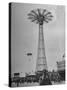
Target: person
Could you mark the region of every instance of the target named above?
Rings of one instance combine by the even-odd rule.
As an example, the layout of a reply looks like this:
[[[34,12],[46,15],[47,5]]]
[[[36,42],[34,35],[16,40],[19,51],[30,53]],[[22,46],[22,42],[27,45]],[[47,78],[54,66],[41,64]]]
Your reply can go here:
[[[47,71],[45,71],[45,73],[44,71],[42,75],[39,79],[39,84],[42,85],[52,85],[52,83],[51,82]]]

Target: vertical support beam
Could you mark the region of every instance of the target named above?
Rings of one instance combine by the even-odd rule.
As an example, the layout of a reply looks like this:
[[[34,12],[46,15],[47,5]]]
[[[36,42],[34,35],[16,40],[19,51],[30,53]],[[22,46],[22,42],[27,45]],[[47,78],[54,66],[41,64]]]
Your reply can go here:
[[[45,52],[45,48],[44,41],[43,28],[43,23],[41,26],[39,23],[39,34],[38,47],[38,51],[37,58],[36,69],[36,73],[38,71],[47,70],[47,65]]]

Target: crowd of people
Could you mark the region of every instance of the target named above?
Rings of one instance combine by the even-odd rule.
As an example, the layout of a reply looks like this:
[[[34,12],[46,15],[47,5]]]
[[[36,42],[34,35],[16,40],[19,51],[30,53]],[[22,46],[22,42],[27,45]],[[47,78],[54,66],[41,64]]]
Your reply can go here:
[[[35,75],[27,75],[24,77],[14,77],[11,79],[11,83],[15,83],[18,87],[20,83],[21,84],[22,84],[26,82],[27,83],[33,83],[31,82],[35,83],[39,83],[39,85],[52,85],[52,81],[55,82],[60,82],[62,79],[58,72],[53,72],[55,71],[49,72],[46,70],[42,70],[44,71],[36,72]]]

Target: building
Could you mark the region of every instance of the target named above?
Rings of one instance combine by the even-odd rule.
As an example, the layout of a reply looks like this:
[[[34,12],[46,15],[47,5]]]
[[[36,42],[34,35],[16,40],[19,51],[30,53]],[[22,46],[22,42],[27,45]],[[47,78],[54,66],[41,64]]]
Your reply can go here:
[[[65,55],[62,56],[62,61],[57,62],[57,70],[62,80],[65,80]]]

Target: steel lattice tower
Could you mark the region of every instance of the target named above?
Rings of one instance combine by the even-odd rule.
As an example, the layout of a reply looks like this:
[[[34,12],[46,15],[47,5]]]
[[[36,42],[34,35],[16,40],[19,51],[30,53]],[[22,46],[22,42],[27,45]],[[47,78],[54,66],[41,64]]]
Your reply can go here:
[[[28,15],[30,20],[31,18],[31,21],[37,23],[35,24],[39,24],[39,34],[38,47],[37,59],[36,68],[36,72],[39,71],[47,70],[47,64],[45,50],[44,37],[43,30],[43,26],[44,22],[47,23],[52,20],[53,15],[52,17],[51,12],[49,12],[45,9],[36,9],[38,10],[32,10]]]
[[[41,71],[45,69],[47,70],[47,64],[46,60],[45,47],[44,40],[43,29],[43,25],[40,25],[39,23],[39,34],[38,47],[37,60],[36,67],[36,71]]]

